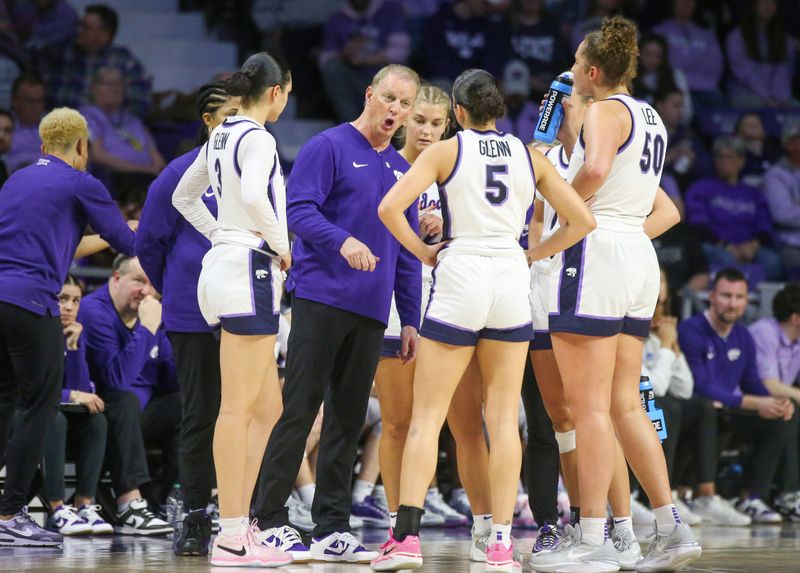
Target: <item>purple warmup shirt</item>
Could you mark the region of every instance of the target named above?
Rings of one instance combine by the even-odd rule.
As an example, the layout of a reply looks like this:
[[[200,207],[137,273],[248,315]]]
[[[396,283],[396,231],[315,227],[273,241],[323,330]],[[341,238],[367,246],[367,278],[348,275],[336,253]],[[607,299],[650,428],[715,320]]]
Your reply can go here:
[[[16,123],[14,130],[11,147],[9,151],[6,155],[6,164],[9,172],[13,172],[34,162],[41,156],[41,141],[38,130],[38,125],[26,126]]]
[[[748,328],[754,340],[756,351],[758,370],[761,380],[776,379],[789,386],[797,384],[800,380],[800,339],[793,341],[789,339],[781,328],[779,322],[773,317],[766,317],[757,321]]]
[[[694,379],[694,394],[718,401],[732,408],[740,407],[744,394],[764,396],[769,394],[760,379],[756,364],[756,352],[752,336],[742,324],[736,323],[727,338],[720,337],[712,328],[705,314],[698,314],[680,323],[678,329],[680,346],[683,350]]]
[[[709,178],[694,183],[687,190],[685,203],[687,222],[702,227],[709,231],[714,240],[734,244],[739,244],[758,237],[763,242],[772,235],[772,221],[765,198],[760,190],[743,184],[730,185],[717,178]]]
[[[167,332],[209,332],[209,328],[200,311],[197,298],[197,285],[203,258],[211,245],[207,239],[182,217],[172,204],[172,195],[183,174],[193,162],[201,149],[199,147],[170,162],[149,188],[136,235],[136,248],[141,265],[155,287],[162,295],[164,325]],[[204,204],[216,218],[217,212],[216,197],[210,189],[203,196]]]
[[[0,191],[0,300],[20,307],[40,315],[59,316],[58,294],[61,290],[76,249],[88,224],[117,250],[126,254],[133,254],[135,237],[133,232],[128,228],[106,188],[90,174],[75,169],[56,157],[48,155],[42,157],[34,164],[12,174]]]
[[[726,43],[726,53],[732,77],[729,83],[729,95],[742,94],[774,99],[781,102],[788,102],[791,97],[791,67],[793,44],[787,37],[786,43],[787,59],[779,63],[774,63],[752,59],[748,54],[741,32],[741,28],[735,28],[728,36]],[[760,54],[767,54],[767,40],[766,35],[762,33],[757,38]]]
[[[310,139],[300,150],[288,180],[287,193],[287,216],[289,229],[297,236],[292,249],[293,262],[286,288],[299,298],[311,300],[373,319],[387,325],[393,290],[402,326],[420,327],[421,263],[395,240],[377,216],[378,205],[387,192],[410,166],[391,145],[379,153],[374,150],[364,136],[348,122],[324,131]],[[349,235],[361,241],[380,259],[372,273],[352,269],[338,251]],[[418,211],[416,200],[405,213],[413,229],[418,232]]]
[[[70,402],[69,395],[72,390],[88,393],[95,393],[96,389],[95,384],[91,381],[86,357],[86,348],[84,340],[80,338],[77,350],[68,350],[65,345],[65,367],[63,388],[61,398],[61,402],[65,403]]]
[[[671,19],[654,28],[653,32],[663,36],[668,41],[670,62],[673,67],[682,71],[686,77],[690,90],[697,91],[717,91],[724,68],[723,54],[714,32],[703,28],[692,22],[684,23]]]
[[[177,391],[176,372],[171,346],[162,325],[155,336],[137,321],[134,327],[130,329],[122,322],[110,296],[108,285],[104,286],[85,297],[82,301],[77,320],[84,326],[83,335],[91,378],[95,381],[100,394],[115,391],[132,391],[139,399],[142,410],[155,394]]]
[[[80,111],[86,119],[88,124],[90,141],[101,140],[105,151],[118,158],[142,166],[149,166],[151,162],[149,150],[155,146],[151,135],[141,120],[135,116],[124,111],[109,114],[95,106],[82,106]]]
[[[800,166],[793,167],[787,161],[783,161],[769,169],[765,175],[762,189],[768,204],[775,227],[775,235],[780,245],[800,248]]]

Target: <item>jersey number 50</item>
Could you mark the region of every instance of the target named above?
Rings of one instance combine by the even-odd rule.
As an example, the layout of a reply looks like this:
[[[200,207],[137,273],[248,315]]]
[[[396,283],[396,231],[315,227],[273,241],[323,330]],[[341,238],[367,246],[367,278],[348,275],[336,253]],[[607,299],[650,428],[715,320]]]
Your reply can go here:
[[[497,177],[508,174],[508,165],[486,165],[486,190],[485,195],[488,201],[494,206],[502,205],[508,199],[508,188],[506,184]]]
[[[645,132],[646,137],[640,161],[641,172],[647,174],[652,169],[656,177],[660,175],[664,162],[666,150],[666,146],[662,137],[659,133],[653,138],[650,132]],[[651,147],[651,138],[652,140],[652,150]]]

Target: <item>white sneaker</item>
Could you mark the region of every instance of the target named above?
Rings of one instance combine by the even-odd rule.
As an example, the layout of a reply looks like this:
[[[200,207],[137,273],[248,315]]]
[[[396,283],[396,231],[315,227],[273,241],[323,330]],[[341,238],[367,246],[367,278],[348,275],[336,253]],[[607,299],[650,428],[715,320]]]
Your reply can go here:
[[[64,536],[87,535],[92,533],[92,525],[77,514],[74,507],[66,505],[62,505],[47,519],[47,529],[59,533]]]
[[[646,555],[637,565],[636,571],[640,573],[652,573],[670,571],[680,571],[684,566],[700,557],[702,553],[701,547],[696,540],[690,527],[685,523],[677,523],[668,536],[659,534],[655,523],[656,530],[651,537],[651,542]]]
[[[651,525],[655,520],[655,516],[653,512],[637,500],[635,494],[631,494],[631,513],[632,521],[634,525]]]
[[[679,515],[681,521],[691,526],[699,525],[703,520],[700,516],[693,512],[687,503],[686,503],[678,496],[677,492],[673,492],[673,502]]]
[[[355,536],[348,532],[334,532],[320,539],[313,538],[310,550],[312,559],[320,561],[333,562],[368,563],[373,559],[378,556],[377,552],[366,549]]]
[[[774,502],[774,508],[784,516],[786,520],[792,523],[796,523],[800,522],[800,492],[788,492],[780,495]]]
[[[292,527],[288,526],[267,529],[256,534],[259,542],[263,545],[277,549],[291,555],[293,559],[293,563],[305,563],[312,560],[310,549],[303,542],[298,531]]]
[[[309,532],[313,530],[315,526],[311,514],[311,509],[293,496],[293,495],[288,498],[286,505],[288,509],[288,514],[289,522],[293,525],[304,531]]]
[[[580,524],[573,526],[569,525],[565,526],[565,535],[562,542],[556,551],[532,554],[530,564],[535,571],[550,573],[575,572],[588,573],[616,573],[619,569],[616,549],[608,540],[602,545],[598,547],[583,542]]]
[[[445,519],[444,527],[457,527],[466,525],[468,522],[468,518],[451,507],[444,501],[443,497],[438,488],[432,488],[427,492],[424,504],[425,511],[431,513],[439,515]]]
[[[146,501],[140,498],[130,502],[127,510],[117,514],[117,524],[114,528],[115,532],[119,534],[136,535],[161,535],[173,533],[174,531],[173,527],[159,518],[150,510]]]
[[[620,527],[613,529],[612,534],[611,541],[617,553],[617,560],[621,570],[635,570],[637,562],[642,558],[642,553],[640,545],[633,534],[629,529]]]
[[[101,505],[82,505],[78,511],[78,516],[80,517],[92,527],[91,533],[94,535],[102,535],[113,534],[113,526],[105,521],[98,513],[101,509]]]
[[[747,526],[751,524],[752,520],[750,516],[739,512],[727,502],[721,499],[719,495],[709,496],[695,497],[693,501],[692,509],[695,514],[699,516],[705,521],[713,525],[730,526]]]
[[[764,502],[759,498],[749,498],[737,503],[736,510],[751,517],[753,523],[760,524],[780,524],[783,520],[781,515],[777,512],[773,510]]]
[[[359,529],[363,528],[365,524],[364,520],[357,516],[351,514],[349,518],[349,524],[352,529]]]

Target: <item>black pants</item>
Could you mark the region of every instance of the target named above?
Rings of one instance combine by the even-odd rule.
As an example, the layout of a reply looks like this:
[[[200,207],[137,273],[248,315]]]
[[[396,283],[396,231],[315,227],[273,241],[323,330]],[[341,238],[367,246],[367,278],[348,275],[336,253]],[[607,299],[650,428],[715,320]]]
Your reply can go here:
[[[656,406],[662,409],[664,416],[664,420],[667,432],[667,438],[662,442],[662,446],[667,464],[669,478],[671,484],[676,485],[674,471],[675,459],[681,434],[681,429],[683,421],[683,413],[682,400],[670,395],[656,398]]]
[[[369,396],[379,357],[385,326],[378,321],[304,299],[294,299],[292,328],[289,338],[285,385],[283,389],[283,413],[272,432],[261,468],[254,511],[262,528],[288,525],[288,513],[284,505],[292,490],[304,454],[306,439],[324,399],[324,414],[317,464],[317,486],[311,514],[316,524],[314,535],[320,537],[334,531],[350,531],[351,483],[358,442],[366,415]]]
[[[681,439],[678,448],[678,457],[686,458],[682,453],[689,453],[693,463],[695,482],[700,483],[716,482],[719,457],[723,449],[732,445],[743,446],[745,452],[749,451],[745,464],[745,486],[750,494],[766,499],[769,495],[776,475],[780,456],[785,446],[790,427],[789,422],[778,420],[764,420],[752,411],[715,409],[708,399],[696,396],[683,402]],[[676,475],[682,476],[681,463],[676,465]],[[679,478],[679,483],[686,481]]]
[[[140,410],[139,398],[132,392],[107,392],[102,396],[106,404],[105,415],[108,422],[108,435],[106,453],[106,459],[111,475],[116,497],[135,489],[151,480],[147,462],[145,445],[156,445],[161,449],[163,464],[161,480],[160,498],[164,497],[178,477],[178,440],[180,425],[180,399],[178,391],[154,396],[144,409]]]
[[[800,490],[800,466],[798,459],[800,452],[800,406],[795,403],[795,413],[787,428],[787,440],[782,457],[781,486],[782,484],[781,492],[795,492]]]
[[[106,418],[100,414],[58,412],[51,422],[47,434],[43,458],[44,494],[50,502],[65,499],[64,469],[68,440],[76,456],[76,495],[94,498],[102,468],[106,444],[107,426]]]
[[[527,359],[522,388],[522,398],[527,420],[527,444],[525,452],[525,477],[530,506],[536,523],[541,526],[546,523],[554,525],[558,522],[557,497],[559,470],[559,452],[552,423],[546,411],[530,360]]]
[[[64,372],[64,343],[60,317],[48,315],[42,316],[0,301],[0,416],[0,459],[6,454],[6,483],[0,502],[0,515],[16,514],[25,505],[32,480],[42,456],[46,430],[58,407]],[[8,437],[14,418],[13,412],[16,404],[21,410],[13,435],[8,442]]]
[[[212,333],[187,333],[169,332],[169,337],[175,357],[181,400],[181,420],[179,446],[179,463],[180,481],[186,506],[189,510],[205,508],[210,498],[211,490],[215,483],[213,452],[213,436],[220,405],[221,382],[220,375],[219,341]]]

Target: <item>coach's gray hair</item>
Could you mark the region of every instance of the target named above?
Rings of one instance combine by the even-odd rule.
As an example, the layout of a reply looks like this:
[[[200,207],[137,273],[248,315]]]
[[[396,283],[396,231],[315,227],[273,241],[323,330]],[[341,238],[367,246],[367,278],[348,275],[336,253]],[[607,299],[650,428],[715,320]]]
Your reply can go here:
[[[380,69],[373,78],[371,85],[373,89],[379,85],[389,74],[393,74],[403,76],[413,81],[418,89],[419,89],[421,83],[420,78],[416,71],[406,66],[398,64],[389,64]]]

